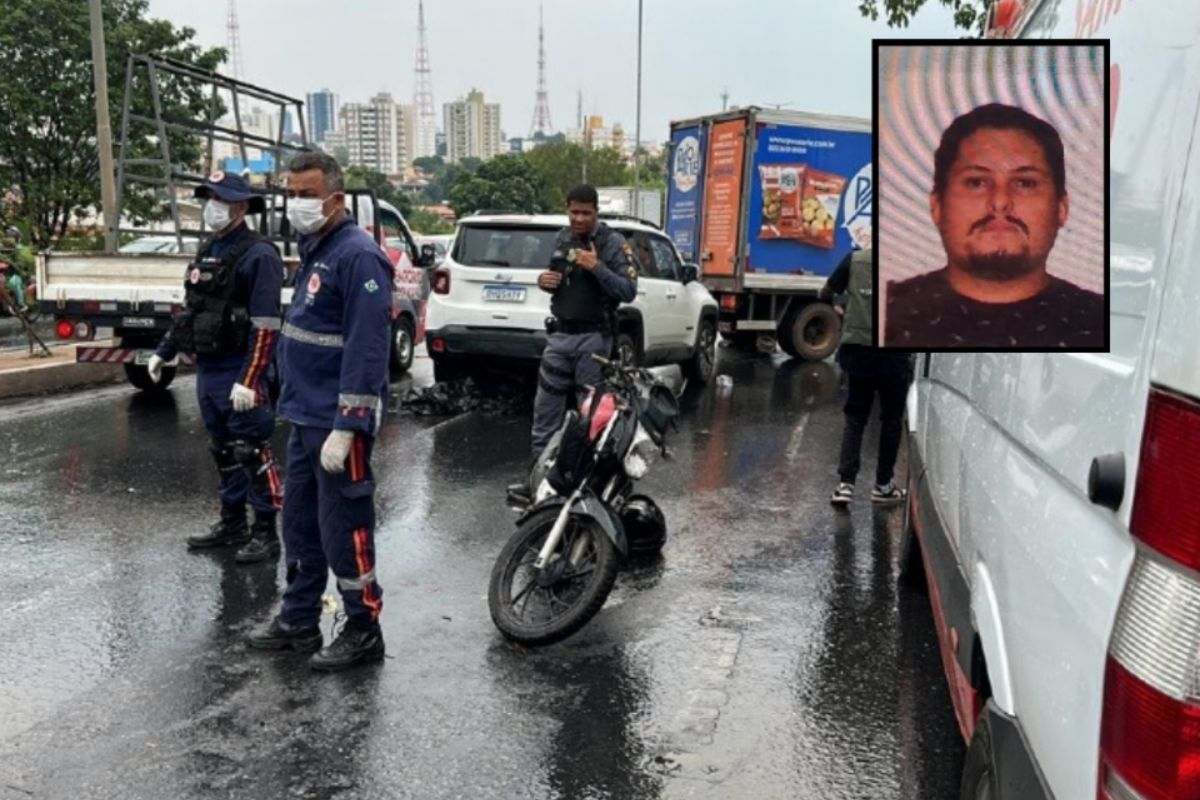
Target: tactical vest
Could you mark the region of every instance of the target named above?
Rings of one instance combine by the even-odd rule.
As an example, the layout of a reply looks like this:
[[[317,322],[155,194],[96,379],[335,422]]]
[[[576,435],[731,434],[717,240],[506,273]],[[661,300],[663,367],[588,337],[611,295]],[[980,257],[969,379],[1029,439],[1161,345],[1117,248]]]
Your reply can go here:
[[[586,249],[588,245],[572,238],[557,243],[551,265],[552,269],[563,275],[563,281],[551,300],[551,311],[557,319],[572,322],[611,324],[615,322],[616,303],[603,289],[593,274],[574,263],[569,256],[572,249]],[[592,240],[598,251],[602,249],[601,242],[605,240],[602,233]]]
[[[854,251],[851,257],[850,276],[847,292],[847,301],[841,329],[841,343],[868,346],[873,346],[873,308],[874,302],[872,256],[872,249]]]
[[[185,309],[176,320],[171,335],[181,351],[198,355],[219,356],[243,351],[246,347],[251,326],[248,308],[249,297],[238,296],[236,276],[238,264],[248,249],[265,239],[255,231],[247,230],[237,244],[219,258],[209,257],[214,240],[209,240],[201,249],[195,261],[188,265],[185,276]]]

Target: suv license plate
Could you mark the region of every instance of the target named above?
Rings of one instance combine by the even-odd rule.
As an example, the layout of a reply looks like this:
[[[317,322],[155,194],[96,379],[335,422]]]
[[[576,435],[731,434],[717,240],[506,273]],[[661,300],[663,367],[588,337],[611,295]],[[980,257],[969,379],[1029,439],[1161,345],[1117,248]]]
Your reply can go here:
[[[486,301],[517,302],[521,302],[525,301],[526,289],[523,287],[496,286],[484,286],[482,298]]]

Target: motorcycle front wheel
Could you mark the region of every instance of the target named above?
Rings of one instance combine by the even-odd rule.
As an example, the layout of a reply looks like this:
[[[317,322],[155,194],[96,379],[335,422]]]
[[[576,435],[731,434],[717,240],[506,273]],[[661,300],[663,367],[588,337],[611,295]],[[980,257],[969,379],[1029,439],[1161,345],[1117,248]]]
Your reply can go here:
[[[543,571],[533,566],[541,547],[554,525],[559,509],[551,508],[534,514],[520,526],[501,552],[492,571],[488,595],[489,609],[494,623],[507,639],[529,646],[545,645],[564,639],[583,627],[602,607],[615,581],[619,566],[619,554],[599,524],[589,518],[571,517],[558,549]],[[576,563],[569,563],[571,553],[580,553]]]

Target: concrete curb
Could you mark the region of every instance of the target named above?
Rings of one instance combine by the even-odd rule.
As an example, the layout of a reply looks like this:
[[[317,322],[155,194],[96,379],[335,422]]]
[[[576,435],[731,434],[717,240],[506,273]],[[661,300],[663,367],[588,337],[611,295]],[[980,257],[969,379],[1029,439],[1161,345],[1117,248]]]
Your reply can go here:
[[[121,365],[84,363],[66,362],[36,363],[0,369],[0,399],[5,399],[58,392],[92,385],[117,383],[125,380],[124,371]]]

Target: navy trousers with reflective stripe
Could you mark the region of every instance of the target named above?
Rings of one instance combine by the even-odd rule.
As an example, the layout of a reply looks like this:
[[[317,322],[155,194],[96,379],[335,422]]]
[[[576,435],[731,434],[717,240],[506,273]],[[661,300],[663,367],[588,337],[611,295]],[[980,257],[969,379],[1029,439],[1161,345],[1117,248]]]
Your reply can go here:
[[[221,503],[226,507],[244,506],[248,498],[253,510],[261,512],[276,512],[279,507],[279,476],[270,451],[270,440],[275,424],[274,413],[269,404],[258,405],[246,412],[235,412],[230,397],[232,386],[241,376],[242,364],[238,362],[232,366],[226,367],[204,365],[197,368],[197,398],[205,427],[213,443],[223,447],[233,440],[241,439],[262,447],[264,463],[262,472],[253,481],[243,465],[221,472],[218,492]]]
[[[357,433],[343,474],[328,474],[320,465],[320,451],[330,430],[294,424],[289,440],[282,521],[287,578],[280,619],[290,625],[312,625],[318,622],[329,569],[334,572],[348,617],[359,620],[377,620],[382,607],[382,589],[373,578],[375,562],[374,533],[374,481],[369,462],[374,439]]]
[[[537,458],[562,423],[568,397],[576,387],[598,384],[602,379],[601,367],[590,357],[594,353],[607,358],[611,355],[612,339],[599,333],[574,334],[556,333],[549,336],[540,364],[531,437],[532,455]]]

